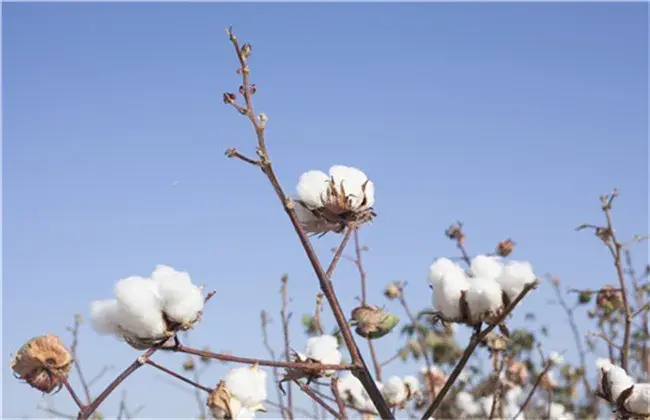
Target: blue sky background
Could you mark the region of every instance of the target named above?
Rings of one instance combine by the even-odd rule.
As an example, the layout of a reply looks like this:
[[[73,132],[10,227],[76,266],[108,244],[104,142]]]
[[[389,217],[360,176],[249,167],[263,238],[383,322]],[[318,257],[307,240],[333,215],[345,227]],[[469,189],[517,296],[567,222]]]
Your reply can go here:
[[[511,235],[518,243],[515,258],[530,260],[540,275],[551,272],[576,288],[598,287],[616,279],[607,251],[591,234],[572,231],[581,222],[601,222],[598,195],[618,186],[621,194],[613,217],[622,238],[648,231],[648,124],[647,4],[3,4],[3,178],[4,182],[3,383],[4,417],[41,416],[35,407],[41,396],[13,378],[7,366],[10,354],[29,338],[49,331],[63,335],[75,312],[86,314],[90,300],[111,297],[114,282],[129,275],[148,275],[158,263],[170,264],[217,291],[191,341],[246,356],[267,357],[259,335],[259,310],[266,309],[278,320],[280,275],[288,271],[294,313],[292,347],[303,348],[299,315],[312,311],[318,283],[270,186],[259,171],[222,155],[229,146],[254,155],[254,138],[249,122],[221,102],[221,92],[237,90],[236,60],[223,29],[232,24],[241,40],[253,42],[252,77],[258,88],[257,111],[268,113],[268,144],[281,183],[291,193],[301,172],[344,163],[362,168],[376,184],[378,221],[362,231],[362,241],[372,248],[366,256],[372,302],[383,304],[382,287],[398,278],[409,281],[408,296],[414,308],[431,305],[426,270],[435,257],[457,253],[442,232],[457,219],[465,221],[470,253],[491,252],[496,242]],[[196,416],[196,404],[190,392],[181,392],[153,370],[142,369],[125,382],[130,401],[147,405],[142,415],[155,418]],[[567,349],[569,359],[576,355],[562,311],[547,302],[553,292],[547,284],[523,303],[512,324],[521,324],[525,311],[537,311],[541,322],[552,327],[547,351]],[[107,362],[121,369],[139,354],[111,337],[101,337],[85,327],[79,354],[89,377]],[[346,312],[353,307],[360,288],[353,265],[341,264],[334,281]],[[399,344],[398,333],[380,340],[381,359],[390,357]],[[313,241],[325,260],[338,239],[330,237]],[[105,415],[116,415],[119,391],[101,407]],[[72,404],[63,392],[53,399],[61,411],[73,412]],[[639,245],[634,253],[639,270],[647,261],[647,247]],[[415,371],[398,363],[385,369],[385,376]],[[174,367],[184,360],[177,354],[155,358]],[[208,384],[215,385],[226,366],[211,369]],[[94,389],[98,392],[112,377],[106,376]],[[580,327],[589,328],[585,316],[579,317]],[[401,315],[397,302],[386,306]]]

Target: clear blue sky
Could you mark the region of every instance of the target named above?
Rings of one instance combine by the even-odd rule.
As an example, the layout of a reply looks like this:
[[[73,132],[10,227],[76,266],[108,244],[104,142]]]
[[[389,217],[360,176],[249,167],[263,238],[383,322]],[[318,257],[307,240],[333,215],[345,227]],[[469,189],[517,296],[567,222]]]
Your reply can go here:
[[[268,143],[280,181],[291,193],[301,172],[340,163],[364,169],[376,185],[378,219],[361,234],[372,250],[366,257],[372,302],[383,304],[381,290],[390,280],[407,279],[412,307],[431,305],[425,273],[435,257],[457,253],[442,231],[458,218],[466,223],[470,253],[491,252],[496,242],[510,235],[519,243],[515,257],[530,260],[539,274],[553,273],[575,287],[595,287],[615,280],[606,249],[588,233],[576,234],[572,228],[585,221],[600,222],[598,195],[615,187],[621,189],[614,220],[622,237],[648,231],[648,124],[647,4],[182,4],[3,4],[3,178],[4,182],[3,393],[5,417],[37,415],[38,393],[12,379],[7,356],[29,338],[49,331],[63,335],[75,312],[86,314],[90,300],[111,297],[114,283],[127,275],[148,275],[157,263],[170,264],[217,291],[191,341],[248,356],[266,357],[259,335],[259,309],[267,309],[278,319],[280,274],[288,271],[295,315],[292,326],[293,348],[303,348],[299,316],[311,310],[318,285],[287,219],[263,175],[240,162],[223,158],[228,146],[253,154],[255,141],[249,123],[221,102],[221,92],[237,90],[236,60],[223,29],[232,24],[241,40],[253,42],[252,77],[258,87],[257,110],[269,114]],[[126,382],[130,400],[145,403],[145,416],[195,416],[194,398],[167,383],[155,372],[144,368]],[[86,371],[95,373],[104,361],[122,369],[139,354],[110,337],[99,337],[86,327],[79,352]],[[569,357],[576,356],[562,312],[546,302],[552,294],[547,284],[526,301],[514,323],[527,311],[539,311],[541,322],[552,326],[548,350],[567,348]],[[356,273],[350,264],[341,264],[334,281],[346,311],[351,309],[359,292]],[[397,333],[380,341],[382,359],[391,356],[398,343]],[[337,238],[331,237],[314,241],[324,259]],[[116,414],[119,392],[103,406],[104,415]],[[639,246],[635,253],[639,268],[647,261],[647,247]],[[54,399],[61,410],[73,410],[63,392]],[[208,382],[214,385],[226,367],[213,368]],[[410,372],[398,363],[386,369],[386,374]],[[158,358],[169,365],[182,362],[179,355]],[[387,307],[402,315],[396,302]]]

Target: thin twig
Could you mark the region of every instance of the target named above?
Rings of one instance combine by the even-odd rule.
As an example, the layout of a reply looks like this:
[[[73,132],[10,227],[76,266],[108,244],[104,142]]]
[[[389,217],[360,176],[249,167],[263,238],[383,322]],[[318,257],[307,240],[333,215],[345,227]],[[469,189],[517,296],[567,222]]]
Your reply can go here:
[[[298,385],[300,389],[312,399],[336,418],[341,419],[341,415],[334,409],[331,407],[322,399],[308,386],[297,380],[293,381]]]
[[[338,378],[334,377],[331,379],[331,383],[330,387],[331,391],[334,396],[336,402],[341,416],[341,418],[347,418],[347,416],[344,403],[339,392],[338,385]]]
[[[269,354],[272,360],[277,360],[275,352],[271,346],[268,339],[268,325],[270,322],[268,315],[265,311],[261,311],[261,321],[262,337],[264,346]],[[287,410],[284,405],[284,401],[282,393],[279,387],[277,387],[278,404],[280,411],[284,419],[288,414]],[[278,383],[280,379],[279,373],[279,369],[273,366],[272,371],[275,383]]]
[[[154,367],[169,375],[178,379],[188,384],[193,386],[194,388],[202,390],[208,393],[213,392],[213,389],[202,385],[196,382],[157,363],[150,359],[149,359],[145,361],[145,363]]]
[[[287,313],[288,305],[289,302],[287,290],[288,277],[285,273],[281,279],[282,284],[280,293],[282,298],[281,317],[283,337],[284,347],[284,355],[287,362],[291,361],[289,331],[289,319],[291,315]],[[289,420],[293,420],[293,408],[292,388],[291,383],[288,383],[287,398],[287,415]]]
[[[294,203],[284,192],[276,176],[271,163],[265,140],[265,118],[258,117],[254,112],[252,97],[253,91],[250,84],[247,60],[251,46],[245,43],[243,52],[236,37],[230,27],[227,33],[236,53],[240,66],[239,70],[242,76],[241,92],[246,103],[246,115],[249,119],[255,131],[257,139],[257,153],[260,158],[260,168],[267,177],[290,219],[294,229],[317,276],[322,290],[329,304],[354,364],[358,364],[362,368],[355,373],[377,408],[382,418],[393,419],[390,409],[382,396],[370,374],[353,337],[329,276],[325,272],[294,209]],[[353,225],[346,234],[348,238]]]
[[[516,420],[518,416],[524,412],[532,398],[535,392],[539,386],[543,378],[547,373],[553,365],[550,361],[546,361],[544,368],[540,374],[538,375],[534,384],[521,406],[517,413],[512,420]]]
[[[435,412],[469,360],[473,352],[478,346],[492,330],[505,320],[507,316],[511,313],[522,299],[533,289],[539,284],[539,279],[525,286],[521,293],[518,295],[496,320],[496,321],[483,330],[478,329],[476,333],[472,336],[468,345],[454,369],[432,403],[427,409],[422,417],[422,420],[430,419]]]
[[[73,338],[72,343],[70,349],[73,362],[86,399],[86,404],[91,404],[92,398],[89,386],[82,371],[79,361],[78,354],[77,350],[79,342],[79,329],[81,322],[81,315],[77,313],[74,317],[74,324],[71,330]]]

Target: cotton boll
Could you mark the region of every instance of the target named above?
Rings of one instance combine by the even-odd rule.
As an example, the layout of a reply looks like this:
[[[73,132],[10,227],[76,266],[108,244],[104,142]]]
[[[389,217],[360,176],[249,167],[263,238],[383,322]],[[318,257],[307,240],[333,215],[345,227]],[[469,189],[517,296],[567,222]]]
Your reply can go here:
[[[626,401],[624,405],[626,409],[633,413],[637,414],[646,415],[650,415],[650,383],[640,383],[634,385],[633,391]]]
[[[335,336],[329,335],[322,335],[315,337],[311,337],[307,340],[306,349],[307,356],[324,364],[340,364],[342,359],[342,355],[338,348],[338,342]],[[335,371],[326,369],[325,374],[332,375]]]
[[[324,205],[323,200],[326,196],[327,191],[329,187],[329,176],[323,172],[318,170],[311,170],[304,173],[300,176],[296,190],[299,198],[308,208],[313,209],[321,208]]]
[[[200,288],[193,284],[188,273],[174,270],[171,266],[158,265],[152,274],[152,280],[158,285],[158,292],[162,302],[162,310],[171,320],[183,324],[189,324],[196,320],[204,305],[204,299]]]
[[[333,165],[329,171],[330,175],[333,180],[335,185],[338,190],[344,190],[347,197],[351,199],[353,207],[360,207],[363,203],[364,199],[366,200],[365,207],[371,207],[374,203],[374,186],[368,179],[365,173],[356,168],[342,165]],[[368,194],[368,188],[370,185],[370,194]]]
[[[226,386],[233,398],[235,398],[241,403],[242,407],[252,409],[258,406],[267,399],[267,373],[255,365],[250,367],[244,367],[234,368],[229,371],[224,380]]]
[[[485,415],[489,416],[491,412],[492,406],[494,399],[494,395],[490,395],[480,398],[478,401],[482,410]]]
[[[479,277],[493,280],[500,276],[503,270],[503,264],[500,258],[495,256],[478,255],[471,261],[470,270],[474,277]]]
[[[407,391],[404,382],[400,377],[396,376],[391,376],[384,385],[382,392],[385,398],[389,405],[393,406],[397,406],[402,404],[407,398]]]
[[[447,258],[442,257],[435,260],[433,264],[429,268],[429,276],[428,274],[429,283],[433,285],[442,281],[443,277],[450,272],[456,272],[464,275],[465,274],[461,267],[457,264]]]
[[[549,417],[553,419],[561,417],[565,412],[565,407],[559,403],[551,402],[549,409]]]
[[[505,397],[506,400],[508,404],[517,405],[518,400],[523,396],[524,392],[523,388],[519,386],[515,386],[506,392]],[[515,414],[514,412],[513,415]]]
[[[474,398],[471,394],[465,391],[460,391],[456,396],[455,402],[458,409],[462,411],[464,415],[471,416],[475,416],[480,414],[482,410],[480,404],[477,403]]]
[[[338,382],[338,386],[339,392],[345,402],[351,405],[358,410],[376,412],[376,410],[361,382],[348,371],[344,376],[342,376]]]
[[[416,394],[420,394],[420,385],[419,381],[416,377],[411,375],[408,375],[403,378],[403,381],[411,397]]]
[[[433,283],[433,297],[432,302],[434,307],[443,314],[446,318],[453,319],[457,319],[461,316],[460,307],[460,299],[462,292],[469,288],[469,282],[464,272],[451,269],[445,273],[441,279]]]
[[[634,384],[634,382],[621,367],[615,366],[611,366],[606,373],[608,382],[611,390],[612,399],[615,401],[623,391],[627,389]]]
[[[595,362],[596,365],[599,370],[603,370],[606,372],[610,370],[611,366],[613,366],[609,358],[598,358]]]
[[[523,290],[526,285],[532,283],[536,278],[531,266],[528,262],[514,261],[509,261],[504,267],[502,273],[495,280],[501,285],[503,290],[511,301],[515,299]]]
[[[470,283],[466,295],[466,299],[470,312],[472,322],[482,321],[487,314],[497,310],[502,306],[502,291],[500,286],[496,281],[486,278],[473,277],[469,279]]]
[[[91,324],[93,328],[97,333],[105,335],[119,335],[120,333],[118,322],[119,318],[119,308],[117,300],[110,300],[92,301],[90,307],[90,314]]]
[[[560,354],[557,352],[554,351],[550,353],[549,358],[549,359],[552,363],[557,365],[562,363],[564,361],[564,357]]]
[[[115,287],[115,294],[118,302],[119,310],[118,322],[122,329],[140,338],[157,338],[163,336],[166,330],[166,325],[162,315],[162,304],[159,297],[156,283],[149,279],[145,279],[137,276],[133,276],[119,281]]]

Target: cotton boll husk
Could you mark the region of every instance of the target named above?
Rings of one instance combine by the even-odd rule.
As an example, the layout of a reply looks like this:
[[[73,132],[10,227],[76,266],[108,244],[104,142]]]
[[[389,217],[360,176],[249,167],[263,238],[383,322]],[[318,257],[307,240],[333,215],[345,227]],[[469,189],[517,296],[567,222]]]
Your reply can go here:
[[[504,267],[501,275],[496,278],[496,280],[501,286],[503,290],[511,301],[515,299],[523,290],[526,285],[533,282],[536,278],[531,266],[528,262],[516,261],[509,261]]]
[[[615,401],[623,391],[627,389],[634,384],[634,382],[621,367],[615,366],[612,365],[606,373],[608,382],[610,387],[613,400]]]
[[[475,400],[473,396],[469,393],[465,391],[460,391],[456,396],[455,402],[458,409],[459,409],[465,414],[471,416],[475,416],[481,413],[481,406]]]
[[[486,313],[499,309],[502,305],[502,291],[500,286],[496,281],[486,278],[474,277],[469,279],[469,287],[466,294],[466,299],[470,312],[473,323],[482,320]]]
[[[494,280],[502,274],[503,268],[503,264],[500,258],[495,256],[478,255],[471,261],[470,270],[474,277],[479,277]]]
[[[328,175],[321,171],[317,170],[311,170],[304,173],[300,176],[296,190],[298,197],[305,205],[311,209],[315,209],[323,207],[323,198],[326,197],[326,193],[329,185],[329,179]]]
[[[445,273],[442,279],[433,284],[433,298],[432,302],[434,307],[446,317],[450,319],[455,319],[459,318],[461,314],[460,307],[460,299],[462,292],[469,288],[469,282],[464,272],[458,271],[452,269]]]
[[[119,310],[118,323],[124,330],[140,338],[155,338],[163,336],[166,330],[166,325],[162,315],[162,303],[159,296],[156,283],[150,279],[146,279],[135,276],[119,280],[115,287],[115,294],[118,302]]]
[[[624,405],[626,409],[633,413],[645,415],[650,415],[650,383],[639,383],[634,385],[633,391],[626,401]]]
[[[368,187],[371,183],[364,172],[356,168],[342,165],[335,165],[330,168],[329,172],[331,177],[334,181],[336,188],[340,190],[342,186],[345,191],[346,196],[351,199],[354,207],[358,207],[362,204],[365,195],[367,202],[365,207],[371,207],[374,203],[374,185],[369,188],[371,188],[370,195],[367,194]],[[367,180],[368,182],[365,193],[364,194],[363,187]]]
[[[93,301],[90,306],[90,314],[91,324],[93,328],[97,333],[105,335],[119,335],[120,333],[118,322],[119,318],[119,308],[117,300],[113,299],[109,300]]]
[[[266,385],[267,379],[267,373],[256,366],[251,367],[244,367],[234,368],[229,371],[224,379],[226,387],[233,397],[241,402],[242,407],[248,408],[252,408],[260,404],[267,399],[267,389]]]
[[[403,381],[400,377],[396,376],[391,376],[385,383],[382,391],[388,403],[392,405],[398,405],[405,401],[407,396],[407,393],[405,385]]]

